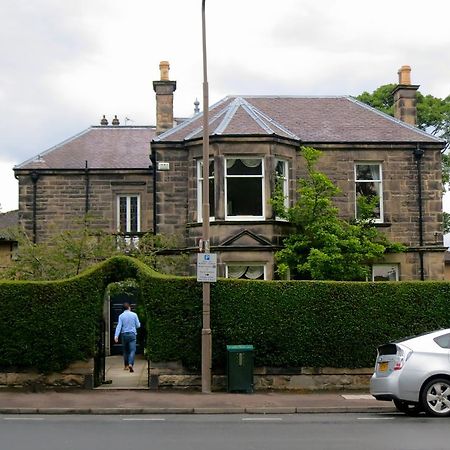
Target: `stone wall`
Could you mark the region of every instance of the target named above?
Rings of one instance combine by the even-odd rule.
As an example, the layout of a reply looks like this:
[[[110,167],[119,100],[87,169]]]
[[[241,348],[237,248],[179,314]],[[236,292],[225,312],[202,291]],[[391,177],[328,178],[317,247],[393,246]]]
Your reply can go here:
[[[293,368],[289,369],[264,367],[256,367],[253,373],[253,384],[254,390],[271,390],[284,391],[288,390],[303,391],[325,391],[346,389],[347,390],[368,390],[370,378],[373,372],[372,368],[351,369],[347,368]],[[201,375],[197,373],[190,373],[173,363],[167,366],[150,364],[151,389],[201,389]],[[212,389],[216,391],[222,391],[227,389],[227,375],[222,373],[212,375]]]
[[[88,361],[80,361],[72,364],[66,369],[60,372],[46,374],[35,371],[30,371],[14,372],[10,371],[6,372],[0,372],[0,387],[9,387],[29,389],[33,391],[50,388],[78,388],[93,389],[93,383],[94,363],[92,359]]]
[[[253,381],[255,390],[281,390],[314,391],[368,389],[369,381],[374,369],[299,368],[287,369],[280,368],[260,367],[254,369]],[[85,362],[78,362],[71,364],[68,368],[61,372],[45,374],[34,371],[12,372],[0,372],[0,387],[9,387],[29,389],[34,391],[45,389],[74,388],[93,389],[94,363],[92,359]],[[201,388],[201,375],[186,370],[179,364],[173,362],[157,364],[151,363],[150,376],[150,389],[176,389],[197,390]],[[227,389],[227,376],[223,373],[213,374],[212,387],[214,391],[223,391]]]
[[[354,170],[355,162],[378,162],[382,164],[384,220],[379,228],[392,240],[409,246],[409,255],[389,256],[389,262],[401,264],[401,280],[420,279],[420,252],[424,255],[424,279],[444,279],[442,221],[441,156],[439,149],[425,146],[421,164],[423,195],[423,247],[419,249],[418,173],[413,146],[398,145],[386,147],[374,144],[323,144],[314,145],[324,153],[317,167],[330,177],[342,191],[334,200],[343,218],[350,219],[355,216],[355,193]],[[290,231],[285,223],[275,220],[269,203],[274,187],[273,173],[276,157],[289,161],[289,191],[291,204],[295,201],[297,179],[305,175],[305,164],[298,152],[298,145],[288,140],[269,138],[223,138],[211,138],[210,153],[215,162],[215,218],[210,225],[211,245],[218,256],[220,265],[233,260],[230,255],[249,251],[261,253],[255,261],[265,263],[273,274],[273,254],[278,250],[282,237]],[[201,225],[198,221],[197,174],[197,161],[202,158],[201,141],[186,144],[152,143],[158,161],[168,163],[170,170],[157,172],[156,204],[157,232],[169,235],[175,235],[183,241],[184,246],[194,252],[202,235]],[[54,233],[73,228],[84,214],[86,201],[86,174],[84,170],[40,170],[37,182],[36,222],[37,242],[44,242]],[[141,199],[141,232],[153,230],[153,183],[151,170],[99,170],[89,169],[89,212],[93,219],[93,226],[108,232],[116,232],[117,194],[139,194]],[[224,190],[224,162],[227,155],[234,155],[264,157],[264,171],[265,221],[225,221]],[[19,180],[19,219],[31,237],[33,226],[33,185],[29,171],[16,170]],[[244,230],[249,230],[266,242],[243,246],[234,245],[220,246]]]
[[[342,217],[349,220],[355,217],[355,177],[354,168],[356,162],[378,162],[382,167],[383,205],[383,223],[377,225],[391,241],[403,243],[410,248],[408,256],[398,255],[394,259],[390,256],[388,261],[402,264],[400,276],[402,280],[421,279],[419,250],[424,254],[424,279],[444,279],[442,220],[441,158],[440,150],[424,146],[425,152],[421,161],[423,209],[423,247],[419,249],[420,242],[419,231],[419,196],[417,163],[414,156],[414,146],[399,145],[386,147],[374,144],[351,144],[327,145],[314,145],[323,152],[317,168],[332,179],[342,192],[334,199]],[[211,138],[210,155],[214,154],[215,168],[215,208],[214,219],[210,224],[211,245],[218,254],[220,265],[222,260],[221,251],[233,252],[232,245],[223,250],[220,245],[242,230],[249,229],[272,244],[271,253],[275,252],[282,236],[289,229],[274,226],[273,214],[268,201],[273,192],[273,163],[277,157],[289,161],[289,189],[291,204],[295,201],[297,179],[305,175],[305,162],[299,155],[297,145],[276,140],[249,138],[229,139]],[[158,218],[159,230],[164,233],[185,233],[187,247],[196,248],[202,233],[201,223],[198,224],[197,161],[202,158],[202,147],[198,142],[185,147],[158,144],[158,160],[170,162],[170,171],[158,173]],[[227,155],[257,156],[265,158],[265,178],[264,191],[266,202],[265,221],[224,221],[224,161]],[[270,265],[273,258],[266,255],[265,262]],[[241,252],[248,249],[236,248]],[[260,248],[266,253],[268,248]]]
[[[39,177],[36,184],[36,220],[37,242],[45,242],[53,234],[79,226],[85,213],[86,199],[86,176],[84,171],[68,171],[48,170],[39,172]],[[139,194],[141,203],[141,232],[150,231],[153,227],[152,186],[152,178],[151,171],[136,170],[132,171],[119,170],[115,171],[98,171],[91,169],[89,173],[89,214],[92,219],[92,226],[107,232],[115,232],[117,228],[117,204],[116,199],[118,194]],[[22,171],[19,174],[19,221],[24,225],[27,232],[32,236],[33,222],[33,184],[28,172]]]

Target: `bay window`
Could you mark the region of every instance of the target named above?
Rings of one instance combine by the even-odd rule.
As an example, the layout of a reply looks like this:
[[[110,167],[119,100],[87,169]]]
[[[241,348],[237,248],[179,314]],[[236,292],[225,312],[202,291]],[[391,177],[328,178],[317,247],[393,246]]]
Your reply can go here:
[[[225,173],[225,216],[227,220],[264,219],[264,179],[263,158],[226,158]]]
[[[284,160],[276,160],[275,173],[276,177],[277,187],[281,188],[281,192],[283,196],[284,200],[284,207],[287,208],[289,207],[289,200],[288,177],[288,162]]]
[[[197,163],[197,201],[198,221],[201,222],[203,217],[203,161],[199,160]],[[215,215],[215,205],[214,198],[215,200],[214,179],[214,161],[210,159],[209,164],[209,175],[208,179],[209,187],[209,201],[210,219],[213,220]]]

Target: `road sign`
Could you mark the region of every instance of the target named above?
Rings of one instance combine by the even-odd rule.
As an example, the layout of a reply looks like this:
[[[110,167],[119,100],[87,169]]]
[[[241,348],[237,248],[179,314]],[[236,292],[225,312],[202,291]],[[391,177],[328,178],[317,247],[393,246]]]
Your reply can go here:
[[[217,254],[211,253],[197,253],[197,282],[217,282]]]

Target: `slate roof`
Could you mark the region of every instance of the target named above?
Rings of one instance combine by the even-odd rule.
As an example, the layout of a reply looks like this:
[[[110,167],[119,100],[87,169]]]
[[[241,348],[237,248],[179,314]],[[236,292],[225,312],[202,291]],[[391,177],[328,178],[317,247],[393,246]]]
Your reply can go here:
[[[209,108],[210,135],[224,136],[229,135],[275,135],[305,142],[316,143],[335,143],[339,142],[358,143],[428,142],[433,143],[443,143],[443,141],[420,130],[383,113],[349,96],[228,96]],[[202,112],[189,120],[155,138],[155,142],[164,142],[183,141],[202,137]]]
[[[89,169],[141,169],[148,168],[150,164],[149,156],[150,150],[150,142],[156,136],[155,126],[94,126],[63,142],[16,166],[15,169],[84,169],[87,160]]]

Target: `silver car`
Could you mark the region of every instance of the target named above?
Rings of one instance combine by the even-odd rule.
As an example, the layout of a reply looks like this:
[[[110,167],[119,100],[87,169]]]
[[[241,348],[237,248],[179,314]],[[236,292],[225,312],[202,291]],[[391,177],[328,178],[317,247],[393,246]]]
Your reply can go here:
[[[378,347],[375,369],[370,382],[370,393],[378,400],[393,401],[398,410],[410,415],[416,415],[423,411],[432,416],[445,417],[450,415],[450,329],[445,329],[386,344]]]

